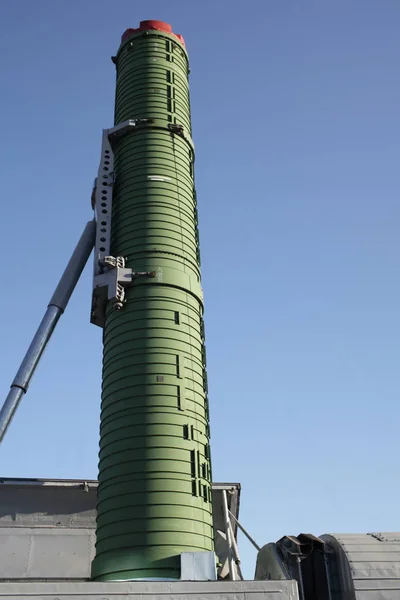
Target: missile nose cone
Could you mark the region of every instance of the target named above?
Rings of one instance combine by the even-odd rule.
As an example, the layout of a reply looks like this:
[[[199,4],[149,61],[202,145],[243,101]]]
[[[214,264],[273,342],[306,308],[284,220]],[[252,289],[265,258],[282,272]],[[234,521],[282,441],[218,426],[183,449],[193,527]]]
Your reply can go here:
[[[169,33],[172,33],[172,29],[171,25],[162,21],[156,20],[146,20],[140,22],[140,26],[139,29],[142,30],[151,30],[153,29],[158,30],[165,31]]]
[[[184,40],[182,36],[173,32],[171,25],[165,22],[157,20],[145,20],[140,22],[139,28],[130,28],[126,30],[123,34],[121,38],[121,42],[124,42],[127,38],[136,33],[152,30],[161,31],[169,34],[174,36],[185,46]]]

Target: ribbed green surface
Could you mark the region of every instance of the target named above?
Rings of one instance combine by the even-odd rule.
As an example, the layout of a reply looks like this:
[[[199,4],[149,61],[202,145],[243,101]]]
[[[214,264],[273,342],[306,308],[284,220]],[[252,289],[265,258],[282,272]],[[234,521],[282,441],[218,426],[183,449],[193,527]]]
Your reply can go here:
[[[182,124],[190,136],[190,122],[187,55],[181,44],[168,34],[153,31],[134,35],[121,46],[117,59],[116,125],[128,119],[155,119],[158,127],[145,125],[118,141],[115,150],[115,175],[111,249],[113,255],[127,257],[127,266],[136,271],[156,271],[156,278],[137,279],[127,291],[127,302],[120,313],[108,305],[104,335],[104,348],[96,555],[92,567],[92,578],[100,580],[121,580],[141,578],[180,578],[180,552],[214,550],[212,519],[208,410],[196,209],[193,175],[193,151],[188,141],[168,130],[168,124]]]

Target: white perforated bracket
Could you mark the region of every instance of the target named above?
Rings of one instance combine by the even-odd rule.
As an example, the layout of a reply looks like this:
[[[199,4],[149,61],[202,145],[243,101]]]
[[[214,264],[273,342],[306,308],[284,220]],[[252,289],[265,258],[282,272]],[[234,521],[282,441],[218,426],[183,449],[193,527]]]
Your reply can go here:
[[[125,300],[125,286],[130,284],[135,277],[156,277],[154,272],[133,273],[131,269],[125,267],[125,258],[111,256],[110,242],[111,236],[113,188],[114,184],[114,160],[113,145],[117,139],[133,131],[137,125],[147,124],[150,119],[141,119],[139,120],[128,120],[110,129],[103,130],[100,164],[92,195],[92,206],[95,212],[96,222],[96,234],[94,258],[93,286],[91,316],[91,322],[103,328],[105,320],[105,311],[108,301],[112,301],[116,310],[121,310]]]
[[[139,120],[128,120],[112,128],[103,130],[102,140],[101,157],[97,177],[95,180],[92,196],[92,206],[95,212],[96,222],[96,234],[94,264],[94,276],[103,272],[103,268],[101,265],[105,257],[111,255],[110,246],[113,188],[114,182],[114,163],[113,142],[120,137],[130,132],[140,123],[146,119]]]
[[[103,130],[101,154],[101,158],[97,176],[92,197],[93,207],[95,211],[96,221],[96,233],[94,263],[94,275],[98,274],[101,270],[100,263],[104,258],[110,254],[111,215],[112,207],[112,199],[114,179],[114,156],[109,139],[108,130]]]

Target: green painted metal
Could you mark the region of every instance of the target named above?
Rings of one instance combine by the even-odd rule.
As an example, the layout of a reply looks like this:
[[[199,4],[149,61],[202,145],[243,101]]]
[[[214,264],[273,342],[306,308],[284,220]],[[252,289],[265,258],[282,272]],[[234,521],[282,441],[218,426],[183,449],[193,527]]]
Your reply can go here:
[[[150,119],[116,142],[111,250],[113,255],[127,257],[127,266],[136,271],[155,271],[155,278],[138,278],[126,291],[126,303],[120,313],[108,305],[104,333],[104,346],[96,556],[92,565],[92,577],[97,580],[124,580],[144,578],[174,579],[180,577],[180,553],[187,551],[214,551],[212,520],[208,405],[196,201],[193,169],[194,151],[192,147],[188,81],[188,58],[183,45],[172,35],[159,31],[147,31],[134,34],[122,43],[116,58],[117,78],[115,124],[131,119]],[[184,131],[171,131],[170,126],[183,125]]]

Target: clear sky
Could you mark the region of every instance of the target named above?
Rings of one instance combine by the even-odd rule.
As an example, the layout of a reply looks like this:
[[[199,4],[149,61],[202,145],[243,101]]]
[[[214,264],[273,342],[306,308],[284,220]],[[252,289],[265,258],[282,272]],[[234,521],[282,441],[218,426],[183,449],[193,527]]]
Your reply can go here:
[[[115,71],[109,57],[117,50],[121,33],[144,19],[164,19],[185,37],[191,61],[191,89],[206,317],[214,479],[242,483],[241,520],[261,546],[286,534],[399,530],[399,423],[400,285],[399,281],[400,157],[400,3],[396,0],[209,0],[195,1],[129,0],[4,0],[0,4],[1,221],[1,282],[0,309],[1,347],[0,389],[4,398],[16,370],[85,222],[91,218],[90,193],[98,165],[102,128],[112,126]],[[0,450],[0,473],[8,477],[96,478],[101,372],[101,330],[89,323],[92,264],[86,270]],[[255,554],[243,539],[240,544],[247,577],[253,574]]]

